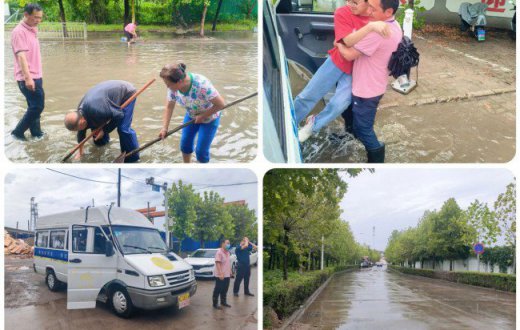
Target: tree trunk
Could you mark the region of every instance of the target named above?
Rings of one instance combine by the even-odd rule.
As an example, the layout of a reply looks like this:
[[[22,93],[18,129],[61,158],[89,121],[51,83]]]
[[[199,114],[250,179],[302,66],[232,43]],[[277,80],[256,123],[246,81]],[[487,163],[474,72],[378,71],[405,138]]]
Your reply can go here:
[[[307,271],[310,271],[311,267],[311,262],[312,254],[310,249],[308,255],[307,267]]]
[[[288,263],[287,265],[288,259],[288,246],[289,240],[287,231],[285,231],[284,234],[284,242],[285,248],[283,252],[283,280],[287,280],[288,278]]]
[[[223,0],[219,0],[219,1],[216,12],[213,22],[212,29],[212,31],[215,31],[216,29],[216,25],[219,14]]]
[[[408,3],[411,8],[414,9],[414,0],[409,0]]]
[[[65,13],[63,4],[63,0],[58,0],[60,13],[60,17],[62,25],[63,30],[63,34],[65,38],[68,37],[68,33],[67,30]]]
[[[200,34],[199,32],[200,37],[204,37],[204,29],[205,19],[208,7],[208,6],[205,2],[204,5],[201,21]]]
[[[130,13],[130,7],[129,0],[124,0],[124,27],[129,23],[131,22]]]

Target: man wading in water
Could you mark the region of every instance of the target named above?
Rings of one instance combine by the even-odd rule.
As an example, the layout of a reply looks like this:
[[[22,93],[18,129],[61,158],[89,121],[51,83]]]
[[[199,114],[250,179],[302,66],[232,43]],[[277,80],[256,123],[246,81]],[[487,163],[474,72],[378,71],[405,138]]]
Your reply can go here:
[[[116,80],[111,80],[100,83],[89,90],[82,99],[76,111],[70,112],[65,116],[65,125],[68,130],[73,131],[77,131],[77,139],[78,143],[85,139],[87,129],[94,130],[103,126],[103,129],[94,138],[94,143],[99,146],[105,145],[110,141],[109,132],[110,134],[116,127],[119,135],[121,152],[129,152],[139,147],[135,131],[131,127],[136,99],[122,109],[119,107],[137,91],[130,82]],[[133,155],[125,158],[125,162],[135,162],[139,160],[139,153]],[[75,158],[78,159],[83,155],[83,147],[82,146]]]

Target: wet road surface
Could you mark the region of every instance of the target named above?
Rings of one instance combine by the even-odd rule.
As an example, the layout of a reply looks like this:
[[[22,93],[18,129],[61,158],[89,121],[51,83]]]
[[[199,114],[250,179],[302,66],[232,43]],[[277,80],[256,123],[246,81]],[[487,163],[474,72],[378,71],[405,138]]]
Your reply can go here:
[[[292,325],[290,329],[451,329],[515,329],[515,294],[421,277],[406,275],[375,268],[337,275],[309,307],[300,319]]]
[[[38,329],[147,329],[244,329],[257,330],[257,301],[258,297],[257,268],[252,268],[250,287],[251,292],[255,293],[256,297],[245,297],[241,292],[239,297],[234,297],[232,293],[233,278],[228,293],[228,303],[233,306],[219,311],[212,308],[211,298],[214,286],[214,282],[210,280],[197,280],[198,288],[196,293],[192,298],[189,306],[180,310],[169,308],[153,311],[146,311],[138,310],[134,316],[128,320],[122,319],[114,315],[108,306],[98,301],[96,309],[72,310],[66,310],[66,291],[52,292],[46,287],[44,276],[34,273],[32,269],[32,259],[22,259],[5,256],[5,329],[34,329],[36,323]]]
[[[26,103],[13,78],[13,56],[10,45],[9,33],[6,33],[5,50],[5,151],[8,158],[15,162],[33,163],[38,162],[60,162],[62,157],[76,144],[75,134],[66,130],[63,124],[65,112],[75,109],[86,91],[101,81],[115,79],[127,80],[139,89],[153,77],[158,80],[137,98],[132,125],[141,145],[157,137],[162,125],[162,115],[166,100],[167,89],[158,75],[164,64],[184,62],[189,72],[199,73],[209,78],[227,103],[257,91],[258,70],[257,33],[214,33],[211,38],[202,39],[195,37],[174,37],[169,34],[149,34],[141,41],[130,47],[119,39],[121,35],[90,33],[88,41],[59,41],[41,40],[41,47],[46,101],[42,119],[42,128],[48,134],[41,140],[34,140],[27,131],[28,142],[21,142],[13,139],[10,134],[26,109]],[[221,122],[211,149],[211,157],[213,162],[246,162],[256,158],[257,142],[257,106],[258,98],[254,97],[222,112]],[[141,163],[181,163],[180,132],[142,152]],[[111,163],[120,153],[117,131],[112,131],[110,146],[96,147],[91,142],[87,144],[86,153],[81,161],[91,163]],[[186,111],[181,107],[176,106],[170,124],[170,130],[181,124]]]

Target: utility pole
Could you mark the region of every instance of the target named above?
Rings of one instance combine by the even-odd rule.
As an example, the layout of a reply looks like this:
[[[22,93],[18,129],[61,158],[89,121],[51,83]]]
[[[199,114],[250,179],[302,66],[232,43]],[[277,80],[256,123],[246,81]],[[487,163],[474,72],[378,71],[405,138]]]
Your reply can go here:
[[[324,237],[322,234],[322,238],[321,253],[321,263],[320,270],[323,270],[324,268]]]
[[[372,247],[375,251],[375,226],[373,226],[373,231],[372,235],[373,241]]]
[[[117,185],[118,189],[117,196],[117,206],[120,207],[121,205],[120,201],[121,199],[121,168],[119,168],[118,171],[118,181]]]
[[[38,205],[39,204],[35,203],[35,197],[31,197],[30,204],[30,219],[28,227],[30,227],[28,229],[29,231],[33,231],[35,230],[38,217]]]
[[[170,247],[170,225],[168,215],[168,186],[167,182],[164,182],[162,186],[155,184],[154,177],[149,177],[151,178],[146,178],[145,183],[152,186],[152,190],[155,191],[160,192],[161,187],[162,188],[164,193],[164,202],[163,202],[165,209],[165,225],[166,243],[169,249]]]

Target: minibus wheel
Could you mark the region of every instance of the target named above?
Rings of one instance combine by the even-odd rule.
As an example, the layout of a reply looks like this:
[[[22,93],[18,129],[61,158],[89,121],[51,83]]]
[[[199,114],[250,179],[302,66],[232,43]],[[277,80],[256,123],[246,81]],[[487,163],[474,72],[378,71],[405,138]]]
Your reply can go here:
[[[59,290],[61,286],[61,282],[57,279],[53,270],[48,270],[46,276],[46,283],[49,289],[50,290],[54,292],[55,292]]]
[[[117,286],[111,290],[110,299],[110,303],[112,311],[118,316],[124,318],[130,318],[133,312],[134,308],[129,295],[126,289],[121,286]]]

